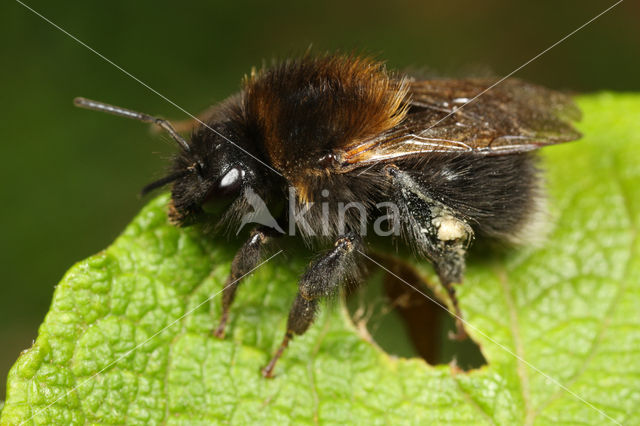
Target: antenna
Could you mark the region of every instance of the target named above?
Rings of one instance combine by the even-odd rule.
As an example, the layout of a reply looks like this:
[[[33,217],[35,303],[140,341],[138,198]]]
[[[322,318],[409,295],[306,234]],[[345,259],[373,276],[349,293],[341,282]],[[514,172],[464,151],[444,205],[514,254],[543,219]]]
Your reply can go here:
[[[157,125],[169,133],[172,138],[181,146],[184,151],[189,152],[190,150],[190,146],[183,137],[178,134],[171,124],[171,123],[166,120],[143,113],[138,112],[124,108],[80,97],[76,97],[74,101],[75,106],[86,109],[104,112],[118,116],[134,119],[142,122],[155,124]]]
[[[188,169],[186,170],[178,171],[151,183],[145,186],[141,191],[140,195],[144,196],[149,193],[156,189],[164,186],[169,183],[173,182],[192,172]]]

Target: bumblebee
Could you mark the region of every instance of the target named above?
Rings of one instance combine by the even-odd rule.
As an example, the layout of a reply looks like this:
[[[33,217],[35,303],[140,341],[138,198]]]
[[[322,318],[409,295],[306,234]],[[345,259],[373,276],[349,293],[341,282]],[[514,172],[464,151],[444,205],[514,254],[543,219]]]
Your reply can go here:
[[[200,224],[216,225],[216,229],[234,229],[253,208],[246,195],[257,196],[271,212],[280,211],[275,218],[278,226],[256,225],[234,258],[222,298],[222,316],[214,334],[223,339],[233,299],[244,276],[261,262],[269,245],[288,234],[300,236],[310,246],[325,249],[302,273],[282,344],[262,373],[271,378],[276,363],[294,336],[303,334],[313,322],[320,300],[337,293],[345,281],[357,279],[359,259],[370,248],[361,221],[370,224],[385,216],[397,231],[392,238],[411,248],[415,255],[431,262],[451,300],[456,317],[459,339],[465,335],[454,287],[463,281],[466,252],[475,237],[511,242],[524,242],[534,234],[540,222],[543,194],[535,151],[542,146],[574,140],[581,137],[570,122],[579,118],[579,111],[566,95],[512,78],[496,85],[485,79],[421,80],[387,70],[383,63],[367,58],[343,54],[314,56],[308,55],[253,72],[244,79],[241,91],[203,113],[187,141],[167,120],[79,97],[75,105],[157,124],[171,135],[179,147],[168,176],[146,187],[146,191],[171,184],[170,220],[179,227]],[[291,222],[304,212],[303,221]],[[285,200],[292,208],[279,208]],[[389,214],[389,206],[394,206],[395,214]]]

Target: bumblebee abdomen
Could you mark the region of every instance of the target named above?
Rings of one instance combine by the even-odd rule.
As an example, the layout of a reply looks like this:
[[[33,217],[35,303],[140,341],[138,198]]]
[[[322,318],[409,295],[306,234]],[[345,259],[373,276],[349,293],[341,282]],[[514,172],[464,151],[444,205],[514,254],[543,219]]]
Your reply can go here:
[[[537,157],[534,152],[508,155],[493,156],[462,154],[438,154],[426,155],[417,162],[405,165],[411,172],[416,181],[420,182],[433,197],[446,205],[456,212],[472,226],[477,235],[515,242],[521,241],[526,233],[544,214],[540,211],[544,197],[539,170],[537,166]]]

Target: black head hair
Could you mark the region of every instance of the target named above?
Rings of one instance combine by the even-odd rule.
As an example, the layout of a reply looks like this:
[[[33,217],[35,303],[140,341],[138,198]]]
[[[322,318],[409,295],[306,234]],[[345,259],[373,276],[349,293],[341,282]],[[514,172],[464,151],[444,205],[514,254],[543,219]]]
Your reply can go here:
[[[260,189],[268,187],[268,178],[259,162],[250,139],[241,123],[233,121],[227,121],[200,126],[194,131],[189,142],[190,149],[181,151],[174,159],[170,176],[179,176],[174,180],[171,192],[172,198],[169,214],[171,221],[180,226],[186,226],[206,219],[206,215],[210,214],[212,220],[218,220],[231,205],[243,205],[239,200],[246,188]]]

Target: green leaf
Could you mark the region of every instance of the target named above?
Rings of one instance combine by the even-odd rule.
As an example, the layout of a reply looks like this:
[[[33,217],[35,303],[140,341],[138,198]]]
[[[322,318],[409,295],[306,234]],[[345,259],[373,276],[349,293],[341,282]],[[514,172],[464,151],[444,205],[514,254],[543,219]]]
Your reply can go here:
[[[277,378],[265,381],[258,373],[279,343],[305,260],[291,254],[279,255],[248,278],[239,291],[226,340],[218,340],[209,333],[220,313],[219,299],[205,300],[220,291],[229,269],[232,249],[201,236],[195,229],[180,230],[168,225],[165,210],[167,195],[150,202],[109,249],[73,266],[55,290],[53,301],[34,346],[22,354],[9,374],[7,399],[0,418],[0,424],[101,423],[158,423],[181,424],[226,422],[245,423],[357,423],[604,424],[613,420],[626,424],[640,424],[640,264],[637,231],[640,215],[640,96],[603,94],[579,99],[585,115],[581,129],[586,136],[579,142],[543,149],[554,223],[548,240],[539,248],[529,247],[490,257],[472,257],[459,299],[473,338],[478,342],[489,365],[464,374],[449,366],[429,366],[419,359],[391,358],[357,332],[344,308],[324,309],[309,333],[295,340],[277,367]],[[433,273],[424,262],[418,266],[427,280]]]

